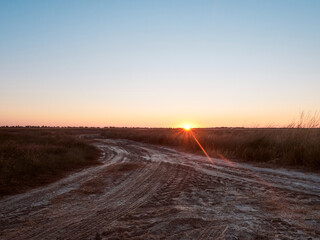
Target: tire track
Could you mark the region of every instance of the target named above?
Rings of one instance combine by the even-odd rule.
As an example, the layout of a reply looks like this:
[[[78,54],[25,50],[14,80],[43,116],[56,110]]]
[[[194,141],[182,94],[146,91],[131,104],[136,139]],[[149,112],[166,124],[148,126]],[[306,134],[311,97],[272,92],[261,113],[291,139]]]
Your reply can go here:
[[[320,235],[320,177],[313,174],[308,175],[293,171],[266,169],[238,163],[229,165],[218,159],[214,159],[214,165],[208,163],[206,158],[191,154],[187,154],[166,148],[124,140],[97,140],[96,145],[105,152],[101,160],[104,165],[90,168],[74,174],[56,183],[22,194],[0,200],[0,239],[94,239],[97,232],[104,239],[162,239],[268,239],[276,234],[278,238],[303,239],[312,238],[317,239]]]

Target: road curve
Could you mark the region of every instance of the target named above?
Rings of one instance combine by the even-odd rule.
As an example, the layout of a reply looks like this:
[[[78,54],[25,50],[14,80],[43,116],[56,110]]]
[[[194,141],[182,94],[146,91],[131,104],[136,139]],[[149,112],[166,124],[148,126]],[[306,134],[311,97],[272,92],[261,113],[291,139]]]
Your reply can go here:
[[[196,155],[183,153],[167,148],[123,140],[96,139],[95,145],[102,150],[101,165],[88,168],[75,173],[55,183],[22,194],[6,197],[0,200],[0,239],[111,239],[320,239],[320,177],[316,174],[306,174],[295,171],[266,169],[219,159],[209,159]]]

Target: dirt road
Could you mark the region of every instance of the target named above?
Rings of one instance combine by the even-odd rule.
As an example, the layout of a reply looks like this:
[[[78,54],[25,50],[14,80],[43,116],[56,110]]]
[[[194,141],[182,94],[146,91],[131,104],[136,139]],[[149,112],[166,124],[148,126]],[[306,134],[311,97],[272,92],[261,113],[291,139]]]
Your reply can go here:
[[[183,153],[171,149],[123,140],[97,140],[95,144],[103,150],[102,164],[75,173],[53,184],[33,190],[23,194],[7,197],[0,200],[0,239],[152,239],[320,239],[320,176],[315,174],[305,174],[293,171],[265,169],[218,159],[209,160],[205,157]]]

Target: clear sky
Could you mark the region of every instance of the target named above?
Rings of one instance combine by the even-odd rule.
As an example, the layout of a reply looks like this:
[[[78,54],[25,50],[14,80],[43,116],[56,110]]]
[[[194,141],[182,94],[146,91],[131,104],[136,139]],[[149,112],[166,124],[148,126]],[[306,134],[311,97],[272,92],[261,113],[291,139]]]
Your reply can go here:
[[[320,1],[287,0],[217,1],[185,0],[133,1],[109,0],[99,1],[0,0],[0,125],[123,126],[174,127],[187,122],[200,127],[226,126],[283,125],[295,119],[301,111],[314,112],[320,110]]]

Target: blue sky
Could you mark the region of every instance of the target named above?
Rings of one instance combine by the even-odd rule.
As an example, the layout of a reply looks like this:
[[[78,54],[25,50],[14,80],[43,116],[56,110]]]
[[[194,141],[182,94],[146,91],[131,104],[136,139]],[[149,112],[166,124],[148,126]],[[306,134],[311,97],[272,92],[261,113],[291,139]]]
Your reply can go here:
[[[172,127],[187,121],[201,127],[217,126],[284,125],[297,117],[301,111],[314,112],[320,110],[320,1],[129,1],[30,1],[0,1],[0,125],[29,125],[149,126]]]

